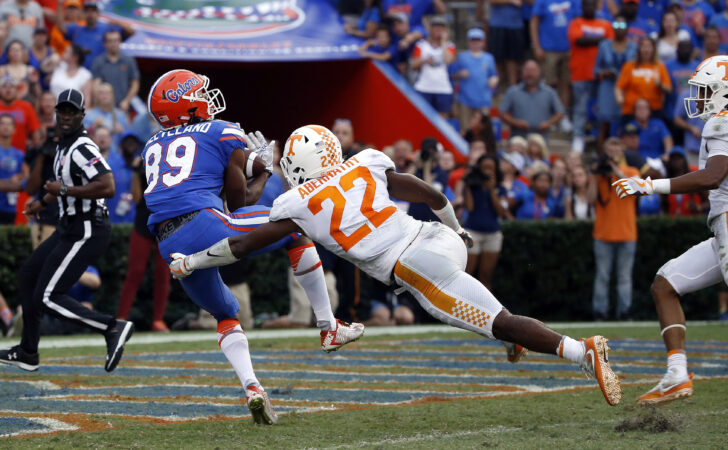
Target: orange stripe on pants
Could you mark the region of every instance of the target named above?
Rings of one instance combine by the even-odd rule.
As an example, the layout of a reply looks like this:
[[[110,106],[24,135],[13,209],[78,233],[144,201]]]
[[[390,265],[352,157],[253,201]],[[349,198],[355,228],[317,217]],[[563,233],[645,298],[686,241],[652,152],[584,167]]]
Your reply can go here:
[[[445,313],[476,327],[485,328],[490,318],[490,315],[470,304],[446,294],[425,278],[398,262],[397,262],[394,269],[394,274],[403,281],[417,290],[437,308]]]

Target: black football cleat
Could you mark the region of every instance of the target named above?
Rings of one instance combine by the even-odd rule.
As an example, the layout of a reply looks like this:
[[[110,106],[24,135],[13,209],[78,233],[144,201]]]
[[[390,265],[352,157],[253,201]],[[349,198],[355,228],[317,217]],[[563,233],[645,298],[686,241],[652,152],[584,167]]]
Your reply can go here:
[[[107,347],[107,353],[106,357],[105,370],[109,372],[113,371],[118,364],[122,356],[125,344],[129,339],[133,333],[134,329],[134,325],[131,321],[116,320],[116,324],[106,331],[105,336]]]
[[[2,363],[16,366],[27,371],[36,371],[39,366],[39,357],[38,353],[31,354],[22,349],[19,344],[9,349],[0,350],[0,363]]]

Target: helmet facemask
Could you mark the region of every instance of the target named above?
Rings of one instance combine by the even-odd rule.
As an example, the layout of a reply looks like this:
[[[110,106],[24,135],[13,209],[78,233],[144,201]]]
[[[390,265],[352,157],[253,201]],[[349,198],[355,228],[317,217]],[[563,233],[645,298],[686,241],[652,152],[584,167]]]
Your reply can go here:
[[[209,82],[209,78],[203,75],[199,75],[202,79],[204,83],[201,88],[193,91],[189,94],[181,97],[191,102],[195,102],[200,101],[206,103],[209,119],[214,119],[216,115],[222,113],[226,108],[224,97],[220,89],[216,89],[208,90]]]
[[[720,82],[702,83],[689,79],[690,95],[684,99],[684,107],[689,118],[699,118],[704,121],[706,121],[715,114],[721,112],[728,104],[728,88],[725,88]],[[702,112],[698,107],[698,102],[702,103]]]

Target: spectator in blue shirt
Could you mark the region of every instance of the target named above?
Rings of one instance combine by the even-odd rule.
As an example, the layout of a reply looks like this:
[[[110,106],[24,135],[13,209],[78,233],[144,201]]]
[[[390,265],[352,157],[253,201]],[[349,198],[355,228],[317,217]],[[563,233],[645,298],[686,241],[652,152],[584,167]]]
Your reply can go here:
[[[715,12],[712,6],[704,0],[682,0],[681,3],[684,13],[682,20],[684,24],[695,32],[699,39],[703,38],[705,30]]]
[[[725,9],[722,13],[718,14],[714,14],[709,21],[709,25],[715,27],[719,32],[721,42],[720,49],[722,53],[728,53],[728,9]]]
[[[479,28],[472,28],[467,32],[468,44],[468,50],[459,53],[452,69],[454,73],[453,78],[459,81],[459,91],[457,99],[460,105],[460,122],[461,130],[465,130],[476,110],[487,114],[491,106],[493,91],[497,86],[499,81],[494,59],[492,55],[484,51],[485,45],[485,32]]]
[[[643,0],[639,2],[638,12],[637,14],[639,18],[647,22],[651,27],[656,28],[658,27],[660,23],[667,6],[667,0]]]
[[[620,9],[620,15],[624,17],[628,25],[627,37],[631,40],[637,43],[641,38],[649,36],[653,32],[657,30],[657,26],[650,25],[648,21],[638,16],[639,0],[624,0]]]
[[[694,73],[701,61],[692,58],[693,50],[693,46],[690,40],[683,40],[678,43],[676,59],[664,62],[672,83],[673,91],[665,96],[665,104],[663,109],[664,115],[668,120],[672,120],[677,98],[685,92],[690,90],[688,82]]]
[[[614,96],[616,80],[620,73],[623,65],[628,61],[635,59],[637,54],[637,44],[627,38],[627,23],[624,17],[616,16],[612,24],[615,36],[613,40],[604,40],[600,42],[594,68],[595,78],[598,84],[597,91],[596,115],[600,125],[598,140],[598,148],[602,147],[603,142],[610,136],[616,134],[620,123],[621,109]]]
[[[119,108],[115,106],[113,87],[108,83],[102,82],[97,85],[93,97],[94,107],[87,110],[83,122],[84,126],[89,130],[93,132],[93,128],[100,125],[106,127],[111,131],[114,141],[113,148],[117,150],[121,134],[129,130],[130,127],[127,115]]]
[[[673,146],[673,139],[665,123],[660,118],[651,118],[651,111],[649,102],[645,98],[640,98],[635,103],[635,119],[632,123],[636,125],[640,131],[640,144],[639,151],[642,156],[646,158],[666,158]]]
[[[130,154],[123,151],[112,151],[112,137],[109,129],[102,125],[98,125],[93,128],[92,137],[93,141],[97,144],[101,153],[104,157],[112,171],[116,189],[114,197],[107,200],[107,205],[111,222],[116,224],[125,223],[133,223],[136,211],[136,206],[132,195],[133,163],[135,159],[140,157],[140,155]],[[135,145],[134,150],[139,148]]]
[[[494,57],[496,61],[500,78],[506,78],[510,87],[518,83],[518,69],[525,56],[526,44],[521,8],[523,4],[523,0],[491,0],[491,6],[489,28],[490,37],[488,41],[488,50]]]
[[[684,105],[684,99],[690,96],[689,91],[680,93],[675,104],[674,115],[673,115],[675,127],[684,131],[684,136],[683,145],[689,164],[698,166],[698,159],[702,136],[702,132],[705,122],[698,117],[688,118]]]
[[[396,54],[396,47],[392,45],[390,32],[388,27],[384,25],[380,25],[376,31],[375,37],[364,42],[358,49],[359,54],[363,57],[379,61],[392,63],[394,55]]]
[[[356,24],[348,22],[344,24],[344,30],[351,35],[366,39],[372,38],[376,32],[378,26],[382,23],[381,16],[381,0],[364,0],[364,10],[360,16]]]
[[[24,166],[24,154],[19,149],[15,148],[11,145],[12,138],[15,132],[15,121],[12,115],[6,114],[0,114],[0,224],[11,225],[15,223],[18,193],[20,187],[20,183],[27,177],[27,166]]]
[[[543,66],[544,77],[547,84],[558,91],[562,104],[570,105],[570,82],[569,55],[570,47],[567,35],[568,25],[573,18],[578,16],[576,2],[569,0],[535,0],[529,26],[532,45],[534,56]]]
[[[713,26],[708,26],[710,27],[706,27],[703,38],[703,46],[702,53],[700,57],[701,61],[714,56],[720,55],[720,48],[721,38],[718,29]]]
[[[397,13],[392,18],[392,23],[391,34],[393,43],[396,49],[396,53],[393,58],[392,63],[397,68],[401,75],[405,75],[407,71],[410,57],[414,50],[415,44],[426,35],[424,28],[420,27],[410,28],[408,16],[404,13]]]
[[[412,29],[417,27],[424,28],[423,17],[427,15],[442,14],[446,14],[446,8],[442,0],[382,0],[382,9],[387,17],[391,17],[398,13],[405,13],[409,18],[409,24]]]
[[[116,21],[112,21],[105,23],[99,21],[99,11],[97,2],[93,1],[84,1],[83,8],[86,25],[70,24],[66,24],[63,15],[63,8],[58,7],[56,17],[56,25],[59,29],[69,41],[85,49],[88,53],[83,66],[90,70],[95,59],[105,51],[103,42],[106,32],[112,29],[120,30],[125,39],[134,34],[134,29],[129,25]]]
[[[549,218],[553,216],[555,209],[554,200],[549,194],[552,180],[552,176],[548,170],[540,170],[535,172],[531,176],[531,185],[529,190],[521,191],[520,195],[516,199],[517,208],[515,218],[520,219],[541,220]]]

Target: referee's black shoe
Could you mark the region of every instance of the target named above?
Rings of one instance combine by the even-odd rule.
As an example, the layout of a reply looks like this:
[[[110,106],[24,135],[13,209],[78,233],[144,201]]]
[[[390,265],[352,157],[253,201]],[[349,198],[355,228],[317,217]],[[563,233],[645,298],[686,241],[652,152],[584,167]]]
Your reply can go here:
[[[122,356],[125,342],[129,340],[134,330],[134,325],[131,321],[116,320],[116,323],[105,332],[105,336],[107,347],[107,353],[106,357],[105,370],[109,372],[113,371],[118,364]]]
[[[16,366],[27,371],[36,371],[39,366],[39,357],[38,353],[29,353],[22,349],[21,345],[17,345],[8,349],[0,350],[0,363],[2,363]]]

